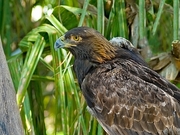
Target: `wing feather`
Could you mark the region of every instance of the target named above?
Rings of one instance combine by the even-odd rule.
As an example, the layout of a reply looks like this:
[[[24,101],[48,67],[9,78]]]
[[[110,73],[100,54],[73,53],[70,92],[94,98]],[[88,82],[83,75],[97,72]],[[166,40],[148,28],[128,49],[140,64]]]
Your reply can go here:
[[[113,135],[130,135],[168,135],[173,133],[175,135],[179,135],[180,129],[180,104],[179,106],[180,99],[176,99],[180,96],[178,89],[172,84],[153,71],[147,68],[146,66],[138,64],[132,60],[118,59],[101,65],[92,72],[87,75],[83,81],[81,87],[86,100],[88,100],[87,103],[95,106],[90,106],[91,112],[97,119],[105,129],[108,134]]]

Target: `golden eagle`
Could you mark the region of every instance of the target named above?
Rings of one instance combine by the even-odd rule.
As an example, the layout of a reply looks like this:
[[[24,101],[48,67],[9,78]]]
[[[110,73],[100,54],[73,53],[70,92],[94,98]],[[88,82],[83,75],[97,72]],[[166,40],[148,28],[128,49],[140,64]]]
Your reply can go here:
[[[77,27],[69,31],[55,42],[55,48],[66,48],[75,56],[74,69],[81,89],[88,106],[90,112],[98,121],[109,135],[180,135],[180,92],[178,88],[149,68],[143,60],[136,49],[132,47],[131,43],[127,40],[121,38],[116,41],[116,39],[111,41],[110,42],[94,29],[86,27]]]

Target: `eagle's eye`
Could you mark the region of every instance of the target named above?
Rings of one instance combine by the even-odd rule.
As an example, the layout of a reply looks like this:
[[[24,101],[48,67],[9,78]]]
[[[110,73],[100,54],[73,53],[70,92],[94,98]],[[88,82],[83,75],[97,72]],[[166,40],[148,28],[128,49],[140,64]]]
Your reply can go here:
[[[71,39],[75,41],[80,41],[81,39],[81,37],[79,36],[73,35],[72,34]]]

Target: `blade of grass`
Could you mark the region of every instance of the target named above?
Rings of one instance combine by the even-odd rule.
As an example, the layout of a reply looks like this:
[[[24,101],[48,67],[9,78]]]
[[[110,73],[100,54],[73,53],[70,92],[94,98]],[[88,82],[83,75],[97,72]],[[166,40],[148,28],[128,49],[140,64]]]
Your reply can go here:
[[[1,19],[2,23],[1,21],[1,27],[0,25],[1,29],[0,28],[1,32],[2,33],[0,33],[3,39],[3,41],[4,41],[6,42],[2,42],[5,44],[4,49],[6,56],[7,57],[9,57],[11,53],[11,45],[12,39],[11,35],[12,31],[10,26],[11,24],[11,18],[12,20],[11,12],[10,1],[8,0],[4,1],[3,0],[3,4],[1,4],[3,10],[1,10],[1,13],[0,13],[2,17]]]
[[[83,7],[83,9],[80,19],[78,26],[82,26],[83,24],[86,13],[89,2],[89,0],[85,0]]]
[[[61,120],[62,128],[64,133],[68,134],[67,123],[66,106],[65,91],[65,90],[63,75],[62,76],[63,72],[62,66],[59,66],[58,70],[57,68],[55,72],[55,76],[56,90],[57,90],[56,93],[56,97],[59,97],[59,99],[57,99],[56,103],[59,108],[58,109],[60,110],[61,116]],[[57,62],[58,64],[61,60],[62,61],[61,55],[59,51],[57,53],[58,58],[59,58]],[[60,101],[60,105],[59,103]]]
[[[104,1],[102,0],[98,0],[97,3],[97,29],[103,36],[104,34]]]
[[[62,34],[66,32],[67,30],[54,16],[52,13],[49,17],[49,15],[46,16],[46,20],[47,18],[52,24],[56,29],[57,27],[57,31],[58,29],[61,34]]]
[[[82,111],[82,104],[79,99],[78,91],[76,90],[80,89],[76,87],[78,86],[74,84],[76,83],[72,83],[75,82],[73,74],[72,68],[64,68],[67,69],[66,80],[68,85],[69,84],[71,84],[69,89],[73,92],[71,92],[74,96],[77,107],[76,109],[78,110],[78,113],[80,124],[82,128],[83,134],[88,134],[85,123],[83,118]],[[66,66],[68,66],[71,59],[71,56],[70,56],[68,61],[67,62]],[[68,82],[69,80],[69,83]]]
[[[164,5],[166,0],[161,0],[159,6],[159,8],[156,19],[155,20],[153,27],[152,34],[155,35],[157,29],[160,19],[163,9]],[[142,1],[143,1],[144,0],[142,0]],[[143,19],[143,21],[144,21],[144,20]]]
[[[25,126],[26,130],[25,128],[26,132],[26,135],[30,135],[35,134],[34,130],[34,126],[32,118],[32,113],[30,107],[30,103],[29,98],[27,93],[26,92],[24,101],[23,106],[25,118]]]
[[[27,55],[22,71],[22,73],[20,81],[18,88],[17,95],[17,102],[20,109],[28,86],[31,78],[33,74],[38,62],[44,48],[45,44],[44,39],[43,37],[39,35],[36,41],[35,42],[33,47],[28,51]]]
[[[57,115],[60,109],[61,122],[61,125],[63,133],[66,133],[68,135],[68,129],[66,110],[66,105],[65,92],[63,78],[63,71],[62,66],[59,66],[59,64],[62,60],[63,61],[61,56],[61,52],[59,51],[63,51],[62,50],[55,52],[54,47],[55,38],[52,36],[49,37],[50,43],[50,48],[52,52],[52,55],[54,59],[53,60],[53,67],[55,68],[54,71],[55,87],[56,91],[55,92],[56,102],[56,106],[57,106],[55,114],[57,114],[54,116],[56,116],[55,120],[57,119]],[[55,132],[57,129],[57,124],[55,124]],[[54,122],[57,123],[57,121]],[[59,68],[56,68],[57,67]]]
[[[178,36],[179,26],[179,0],[174,0],[173,3],[173,10],[174,8],[173,12],[174,10],[173,23],[173,38],[174,40],[178,40]]]
[[[145,21],[145,1],[143,0],[139,0],[139,33],[140,39],[143,39],[145,36],[145,24],[143,23],[145,23],[144,19]]]
[[[22,69],[23,65],[23,56],[22,54],[18,54],[12,57],[8,60],[8,66],[10,70],[11,75],[16,92],[17,91],[20,79]]]
[[[100,124],[98,124],[98,135],[103,135],[103,130]]]
[[[105,30],[105,37],[110,39],[110,38],[114,37],[111,35],[112,29],[112,23],[115,15],[115,11],[114,6],[113,4],[109,17],[107,27]]]
[[[119,2],[119,6],[115,7],[117,8],[118,20],[119,27],[118,31],[118,35],[120,35],[122,37],[127,38],[127,24],[124,9],[125,11],[125,1],[124,0],[120,0]],[[120,11],[118,11],[118,10],[120,6]]]
[[[97,128],[98,124],[96,120],[95,119],[94,117],[93,120],[92,126],[93,124],[92,130],[92,134],[96,134],[97,132]],[[98,135],[99,135],[99,134],[98,133]]]
[[[37,135],[46,135],[45,123],[44,118],[44,113],[43,96],[43,90],[41,85],[42,84],[37,81],[31,81],[29,86],[28,89],[28,94],[30,102],[32,119],[33,120],[34,132]],[[38,74],[38,70],[36,67],[35,74]]]

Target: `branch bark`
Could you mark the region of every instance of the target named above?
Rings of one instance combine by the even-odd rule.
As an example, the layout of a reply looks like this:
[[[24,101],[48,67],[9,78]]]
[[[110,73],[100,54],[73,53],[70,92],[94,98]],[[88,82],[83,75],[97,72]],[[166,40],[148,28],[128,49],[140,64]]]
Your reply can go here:
[[[7,65],[6,60],[2,46],[2,43],[0,39],[0,135],[23,135],[24,133],[22,124],[19,111],[17,106],[16,101],[15,91],[11,78],[9,71],[9,69]]]

